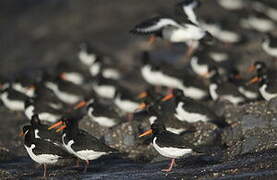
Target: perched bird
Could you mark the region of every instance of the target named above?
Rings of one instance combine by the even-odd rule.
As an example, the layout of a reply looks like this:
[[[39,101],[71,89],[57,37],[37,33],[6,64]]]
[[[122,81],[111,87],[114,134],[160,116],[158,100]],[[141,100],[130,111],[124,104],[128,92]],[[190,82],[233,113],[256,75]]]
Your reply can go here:
[[[276,97],[277,97],[277,83],[275,79],[270,81],[267,75],[267,73],[261,72],[257,73],[257,76],[253,77],[249,82],[248,84],[259,82],[259,91],[264,99],[268,101]]]
[[[175,117],[181,121],[185,121],[189,123],[200,122],[198,121],[207,122],[215,122],[220,119],[218,118],[216,114],[207,107],[200,103],[194,100],[184,96],[184,94],[182,90],[178,89],[173,89],[172,93],[167,95],[163,99],[163,101],[166,101],[172,98],[174,98],[175,102]]]
[[[269,33],[268,32],[263,40],[262,45],[263,50],[269,55],[275,58],[277,58],[277,38]]]
[[[164,125],[161,121],[157,120],[155,120],[155,122],[151,125],[151,129],[145,132],[138,137],[142,137],[148,135],[153,134],[152,142],[153,146],[161,155],[165,157],[172,158],[171,162],[168,168],[166,169],[161,170],[165,172],[170,172],[172,169],[175,164],[176,166],[175,159],[185,156],[184,155],[190,154],[195,151],[195,149],[193,145],[185,141],[182,137],[177,134],[167,131]]]
[[[38,99],[30,99],[30,98],[26,100],[24,105],[25,107],[25,108],[24,112],[27,118],[31,120],[31,118],[32,120],[34,115],[37,115],[42,121],[50,123],[53,123],[58,121],[66,111],[63,109],[57,109],[46,102],[45,101],[41,101]]]
[[[226,100],[230,102],[235,105],[237,105],[246,102],[246,97],[238,91],[238,88],[233,84],[229,82],[224,82],[221,78],[217,72],[216,74],[211,77],[210,80],[209,91],[211,96],[214,101],[219,100]]]
[[[26,95],[18,91],[17,91],[10,86],[9,86],[3,90],[2,91],[0,95],[0,97],[5,107],[12,111],[24,111],[24,103],[29,97]]]
[[[36,135],[35,129],[30,125],[23,127],[23,131],[21,134],[22,137],[24,134],[24,146],[32,160],[40,164],[43,164],[44,168],[44,177],[48,176],[47,175],[47,164],[54,164],[58,162],[58,160],[63,159],[67,159],[72,158],[72,156],[62,148],[59,146],[49,141],[48,141],[38,138],[35,137]]]
[[[104,155],[107,155],[118,151],[108,146],[101,142],[96,138],[85,131],[84,130],[80,130],[78,126],[78,122],[76,119],[68,118],[63,118],[62,121],[58,122],[50,127],[48,128],[51,129],[57,127],[61,125],[63,125],[57,130],[59,131],[63,130],[62,135],[62,140],[63,144],[67,151],[80,159],[85,161],[86,165],[84,169],[84,172],[86,172],[90,160],[94,160]]]

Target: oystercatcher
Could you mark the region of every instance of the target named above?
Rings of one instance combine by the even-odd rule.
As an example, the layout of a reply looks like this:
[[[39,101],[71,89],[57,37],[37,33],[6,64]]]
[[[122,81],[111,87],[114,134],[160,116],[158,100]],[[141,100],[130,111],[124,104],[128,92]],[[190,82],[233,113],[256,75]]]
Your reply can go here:
[[[275,58],[277,58],[277,38],[271,34],[269,33],[268,32],[263,40],[262,45],[263,50],[269,55]]]
[[[57,109],[47,102],[28,98],[25,102],[25,114],[27,117],[27,118],[31,120],[32,119],[34,115],[38,115],[40,119],[44,121],[44,122],[53,123],[60,119],[65,112],[65,110],[63,109]]]
[[[173,89],[172,93],[167,95],[163,99],[163,101],[166,101],[170,99],[175,97],[175,117],[181,121],[185,121],[189,123],[200,122],[198,121],[206,122],[211,121],[209,122],[216,121],[219,119],[216,114],[207,107],[202,104],[197,102],[191,98],[185,97],[183,91],[179,89]]]
[[[273,80],[269,81],[269,79],[267,75],[267,73],[261,72],[259,72],[256,76],[251,79],[248,84],[250,84],[254,83],[259,82],[259,90],[263,98],[268,101],[276,97],[277,97],[277,86],[276,79],[274,82]]]
[[[44,168],[44,177],[48,176],[47,175],[47,164],[54,164],[58,162],[58,160],[63,159],[67,159],[72,158],[72,156],[59,146],[51,142],[38,138],[35,137],[36,133],[35,134],[35,129],[30,125],[23,127],[23,132],[21,133],[22,137],[24,134],[24,146],[32,160],[40,164],[43,164]]]
[[[68,152],[74,155],[80,159],[85,161],[86,165],[84,169],[84,172],[86,172],[90,160],[94,160],[104,155],[107,155],[111,153],[117,152],[118,151],[114,149],[101,142],[96,138],[85,131],[78,128],[78,121],[74,119],[67,118],[63,118],[62,121],[58,122],[50,127],[48,128],[51,129],[57,127],[61,125],[63,125],[57,130],[59,131],[63,130],[62,135],[62,141],[64,146]]]
[[[226,100],[230,102],[235,105],[237,105],[245,102],[246,101],[246,97],[238,91],[237,87],[233,84],[229,82],[224,82],[221,78],[217,72],[216,74],[211,77],[210,80],[209,91],[211,96],[214,101],[219,100]]]
[[[148,135],[153,134],[152,143],[154,148],[163,156],[170,158],[172,158],[170,165],[167,169],[163,169],[162,171],[166,172],[170,172],[172,169],[175,164],[176,166],[175,159],[185,156],[184,155],[190,154],[195,151],[195,149],[193,145],[185,141],[182,137],[177,134],[167,131],[164,125],[161,121],[157,120],[151,125],[151,129],[145,132],[138,137],[142,137]]]
[[[18,91],[17,91],[10,86],[2,90],[2,92],[0,96],[1,99],[5,107],[6,107],[10,110],[15,111],[24,111],[24,103],[29,97],[22,93]]]

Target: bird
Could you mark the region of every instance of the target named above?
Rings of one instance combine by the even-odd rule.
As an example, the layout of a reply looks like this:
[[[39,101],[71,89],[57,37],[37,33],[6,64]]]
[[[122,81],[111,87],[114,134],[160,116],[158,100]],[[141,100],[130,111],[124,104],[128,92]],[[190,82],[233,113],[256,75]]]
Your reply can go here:
[[[61,135],[59,133],[55,133],[55,131],[49,131],[48,129],[49,125],[43,124],[42,123],[38,115],[36,113],[34,116],[33,114],[31,121],[31,125],[34,130],[35,136],[35,138],[43,139],[44,140],[49,141],[57,145],[61,145]]]
[[[201,77],[206,78],[210,78],[215,72],[216,64],[211,58],[206,56],[200,55],[202,53],[200,52],[198,53],[197,53],[191,58],[190,62],[190,66],[194,73]],[[198,55],[199,53],[199,57]]]
[[[58,160],[65,159],[71,159],[72,157],[68,152],[59,146],[49,141],[44,140],[39,138],[35,138],[35,129],[31,126],[33,125],[27,125],[25,126],[24,126],[22,131],[20,135],[25,137],[24,138],[24,146],[27,151],[27,152],[32,160],[40,164],[43,164],[44,170],[44,179],[47,175],[47,165],[50,164],[54,164],[58,162]]]
[[[191,55],[198,46],[198,42],[200,41],[205,44],[209,44],[213,42],[213,38],[211,34],[198,25],[184,17],[180,23],[176,18],[158,16],[146,20],[135,26],[130,32],[135,34],[144,35],[151,35],[149,41],[150,43],[154,42],[157,37],[168,41],[172,43],[181,43],[179,42],[187,43],[189,47],[186,56],[190,57]]]
[[[0,95],[0,97],[5,107],[12,111],[24,111],[24,103],[29,97],[26,95],[18,91],[17,91],[10,86],[7,86],[7,88],[3,89]]]
[[[252,78],[251,79],[248,83],[249,84],[250,84],[254,83],[259,82],[259,91],[264,99],[267,101],[271,101],[270,100],[277,97],[277,84],[275,79],[273,80],[269,80],[267,73],[263,72],[258,72],[256,76]]]
[[[62,116],[62,115],[67,112],[63,109],[58,109],[52,106],[46,102],[45,101],[41,101],[38,99],[34,99],[30,98],[26,100],[24,104],[25,108],[24,112],[27,118],[30,120],[32,119],[34,115],[36,115],[42,120],[45,122],[52,123],[57,122]]]
[[[265,52],[269,55],[275,58],[277,58],[277,38],[271,34],[269,33],[267,33],[262,42],[262,47]]]
[[[92,83],[92,88],[93,90],[99,97],[111,99],[115,97],[116,89],[118,85],[119,82],[118,81],[114,79],[106,78],[100,73],[101,74],[98,74],[94,81]]]
[[[219,100],[226,100],[230,102],[235,105],[238,105],[243,103],[247,101],[246,97],[238,91],[238,89],[235,85],[231,83],[226,81],[224,82],[221,78],[218,73],[215,73],[210,79],[209,89],[210,95],[214,101]]]
[[[84,170],[84,172],[86,172],[89,165],[89,161],[92,160],[98,159],[99,157],[113,153],[117,153],[118,151],[110,147],[103,143],[93,136],[91,135],[87,132],[78,128],[78,122],[75,118],[71,118],[63,117],[62,120],[52,125],[49,129],[52,129],[62,125],[58,130],[59,131],[63,130],[62,135],[62,139],[63,145],[67,151],[75,156],[80,159],[85,161],[86,163]]]
[[[167,131],[164,125],[160,120],[159,122],[159,118],[158,116],[156,121],[151,125],[151,129],[144,132],[143,134],[139,135],[139,137],[141,137],[152,134],[152,142],[153,146],[158,152],[160,154],[165,157],[171,158],[172,159],[170,164],[168,168],[166,169],[162,169],[163,172],[168,172],[172,171],[173,166],[176,165],[175,160],[176,159],[192,153],[196,151],[199,152],[193,145],[185,141],[182,137],[177,134]]]
[[[174,114],[177,119],[181,121],[185,121],[189,123],[193,123],[201,121],[204,122],[215,122],[220,119],[219,118],[214,112],[204,105],[190,98],[184,96],[184,94],[182,90],[178,89],[173,89],[172,92],[163,98],[162,101],[166,101],[172,98],[174,98],[175,102],[175,110]]]

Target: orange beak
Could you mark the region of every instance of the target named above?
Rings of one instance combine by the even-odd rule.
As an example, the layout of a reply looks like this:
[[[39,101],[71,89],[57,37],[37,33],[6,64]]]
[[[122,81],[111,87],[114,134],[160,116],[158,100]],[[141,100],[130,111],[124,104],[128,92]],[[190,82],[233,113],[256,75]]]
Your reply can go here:
[[[66,75],[64,72],[60,74],[59,77],[59,78],[63,80],[67,80]]]
[[[87,102],[86,101],[82,101],[80,102],[76,105],[75,105],[73,109],[79,109],[87,105]]]
[[[144,109],[146,108],[146,104],[145,103],[141,103],[137,108],[135,111],[145,110]]]
[[[261,78],[257,77],[252,78],[249,82],[248,80],[247,84],[248,85],[261,81]]]
[[[175,97],[174,96],[172,93],[167,95],[163,98],[162,99],[161,101],[167,101]]]
[[[253,65],[252,65],[248,67],[247,72],[250,73],[256,70],[256,67]]]
[[[24,136],[24,134],[23,130],[21,131],[20,131],[19,135],[20,137]]]
[[[151,46],[156,40],[156,37],[153,35],[151,35],[148,40],[148,42]]]
[[[49,127],[48,130],[50,130],[57,127],[62,125],[63,123],[63,121],[60,121],[56,123]]]
[[[61,131],[67,127],[68,126],[64,125],[62,126],[56,130],[56,132],[60,132]]]
[[[136,97],[140,99],[147,97],[148,95],[148,93],[147,92],[143,92],[141,93]]]
[[[146,131],[142,134],[138,136],[141,137],[148,135],[151,135],[153,133],[152,129]]]

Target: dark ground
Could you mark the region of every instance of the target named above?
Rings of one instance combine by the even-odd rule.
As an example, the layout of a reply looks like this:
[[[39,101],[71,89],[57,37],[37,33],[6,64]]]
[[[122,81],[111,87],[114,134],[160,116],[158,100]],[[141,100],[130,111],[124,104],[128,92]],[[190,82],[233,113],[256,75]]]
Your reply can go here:
[[[63,58],[75,59],[78,48],[78,43],[84,40],[90,41],[100,49],[120,59],[121,68],[127,72],[132,72],[135,62],[134,57],[144,45],[144,38],[132,36],[128,32],[133,25],[145,18],[150,17],[160,12],[167,13],[173,10],[174,1],[154,0],[150,1],[144,0],[137,0],[133,1],[123,0],[112,1],[106,0],[84,0],[80,1],[72,0],[1,0],[0,5],[0,76],[13,77],[17,74],[28,74],[37,68],[54,66],[57,61]],[[88,174],[81,174],[79,169],[71,169],[66,166],[57,166],[50,170],[53,179],[192,179],[272,179],[277,178],[277,152],[276,148],[277,130],[277,105],[276,100],[269,103],[264,102],[250,103],[238,108],[228,104],[216,105],[218,112],[225,112],[228,122],[237,123],[236,126],[225,129],[221,137],[222,141],[228,148],[224,150],[220,149],[209,155],[193,156],[177,161],[178,166],[172,173],[166,174],[159,171],[166,166],[168,161],[158,162],[159,157],[152,159],[152,163],[143,163],[121,158],[104,158],[91,163]],[[26,153],[18,134],[20,126],[27,122],[22,114],[7,111],[4,107],[0,107],[1,120],[0,135],[0,179],[28,179],[35,178],[39,179],[42,174],[42,168],[36,168]],[[227,50],[234,53],[240,69],[244,69],[254,61],[270,59],[260,48],[261,35],[251,32],[247,32],[248,42],[242,45],[233,46]],[[209,15],[215,18],[229,18],[236,22],[237,13],[228,14],[211,0],[203,1],[201,15]],[[195,139],[201,137],[203,143],[208,142],[212,137],[213,127],[205,124],[198,132],[207,132],[207,135],[195,135]],[[133,127],[139,127],[134,123],[124,123],[118,129],[117,133],[121,128],[134,130],[127,135],[136,140],[137,130]],[[131,150],[122,148],[138,156],[132,149],[136,149],[153,154],[153,149],[131,142]],[[82,123],[83,128],[90,128],[90,124]],[[276,66],[275,62],[268,60],[268,64]]]

